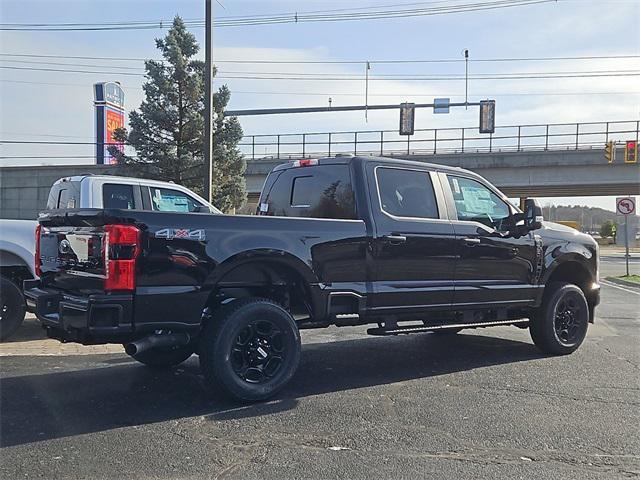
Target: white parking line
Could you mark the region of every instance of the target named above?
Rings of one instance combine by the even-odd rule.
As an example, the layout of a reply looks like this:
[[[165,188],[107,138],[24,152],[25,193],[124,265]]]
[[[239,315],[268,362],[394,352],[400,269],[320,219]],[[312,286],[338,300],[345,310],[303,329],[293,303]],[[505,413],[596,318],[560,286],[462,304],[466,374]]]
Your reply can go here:
[[[632,294],[640,295],[640,291],[636,291],[631,289],[625,288],[613,283],[609,282],[605,280],[601,280],[600,283],[608,286],[611,287],[619,289],[629,293],[634,293]]]

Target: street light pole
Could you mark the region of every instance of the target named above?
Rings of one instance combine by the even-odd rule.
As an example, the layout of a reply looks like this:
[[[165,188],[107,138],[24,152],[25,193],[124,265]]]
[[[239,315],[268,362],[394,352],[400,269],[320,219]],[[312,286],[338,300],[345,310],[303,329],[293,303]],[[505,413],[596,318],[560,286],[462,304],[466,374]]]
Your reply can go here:
[[[465,109],[468,109],[468,65],[469,53],[468,49],[464,49],[465,65]]]
[[[211,204],[212,200],[212,193],[213,155],[212,112],[213,114],[212,81],[212,4],[211,0],[205,0],[205,73],[204,126],[204,155],[205,173],[204,196]]]

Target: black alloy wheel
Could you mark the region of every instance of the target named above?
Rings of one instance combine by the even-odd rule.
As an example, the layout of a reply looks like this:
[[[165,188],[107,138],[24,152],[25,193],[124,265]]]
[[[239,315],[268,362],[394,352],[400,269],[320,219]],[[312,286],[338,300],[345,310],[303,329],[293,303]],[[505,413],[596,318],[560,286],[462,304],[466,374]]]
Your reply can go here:
[[[277,375],[286,357],[286,351],[283,339],[283,334],[279,327],[269,320],[256,320],[249,323],[240,333],[231,349],[231,362],[233,369],[239,378],[249,383],[263,383]]]
[[[582,290],[577,285],[561,282],[552,282],[546,286],[542,304],[533,315],[529,325],[530,333],[535,345],[544,352],[556,355],[562,355],[571,353],[577,349],[585,339],[588,328],[589,318],[589,306]]]
[[[219,308],[204,328],[197,351],[200,357],[200,365],[208,386],[212,391],[234,399],[249,402],[261,401],[273,396],[289,382],[297,370],[301,352],[300,334],[292,315],[278,304],[270,300],[253,297],[235,300]]]
[[[572,345],[575,341],[580,333],[580,324],[579,319],[582,307],[579,296],[576,292],[568,292],[559,300],[555,307],[554,324],[555,333],[559,341],[565,345]]]

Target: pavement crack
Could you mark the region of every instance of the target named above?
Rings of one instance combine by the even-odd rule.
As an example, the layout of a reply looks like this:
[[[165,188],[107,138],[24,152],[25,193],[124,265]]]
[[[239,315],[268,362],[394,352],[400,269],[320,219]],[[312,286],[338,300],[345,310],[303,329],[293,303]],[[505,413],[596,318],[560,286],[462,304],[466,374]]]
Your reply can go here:
[[[637,364],[633,362],[625,357],[620,356],[619,354],[615,353],[612,351],[606,346],[601,343],[596,341],[595,345],[599,347],[611,356],[623,361],[629,364],[635,368],[635,369],[640,370],[640,365]]]
[[[551,398],[560,398],[575,401],[582,401],[598,403],[609,405],[615,404],[629,406],[640,406],[640,402],[631,402],[619,400],[614,400],[591,396],[582,396],[566,394],[558,392],[551,392],[534,390],[521,387],[492,387],[476,384],[475,387],[481,390],[499,392],[506,392],[536,395]],[[450,385],[462,388],[466,385]]]

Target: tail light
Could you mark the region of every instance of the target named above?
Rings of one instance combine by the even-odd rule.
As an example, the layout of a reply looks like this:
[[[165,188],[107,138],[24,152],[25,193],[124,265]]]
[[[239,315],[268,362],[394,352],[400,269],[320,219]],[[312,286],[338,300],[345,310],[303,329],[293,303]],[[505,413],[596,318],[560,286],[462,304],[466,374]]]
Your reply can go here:
[[[131,291],[135,289],[135,274],[136,260],[140,252],[140,231],[137,227],[130,225],[106,225],[105,230],[104,256],[106,271],[106,277],[104,287],[106,291]]]
[[[40,239],[42,227],[39,223],[35,230],[35,241],[34,268],[36,276],[40,277],[42,274],[41,264],[40,243]]]

